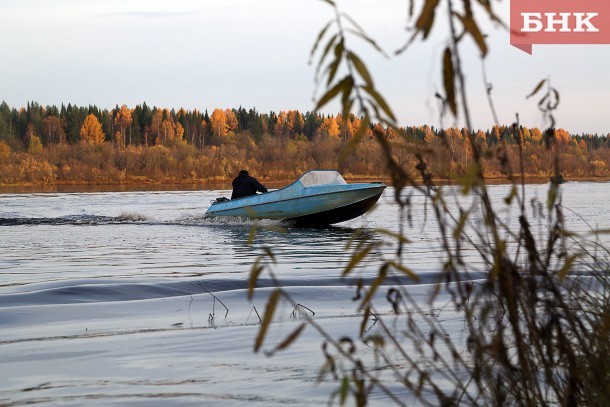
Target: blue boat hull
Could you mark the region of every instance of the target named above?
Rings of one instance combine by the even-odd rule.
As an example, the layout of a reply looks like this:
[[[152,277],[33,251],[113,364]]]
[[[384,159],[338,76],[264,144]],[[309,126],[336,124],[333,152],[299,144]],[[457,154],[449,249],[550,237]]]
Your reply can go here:
[[[323,226],[342,222],[353,219],[362,215],[372,208],[381,196],[381,192],[378,194],[373,196],[340,208],[331,209],[321,212],[290,219],[288,221],[294,222],[296,226]]]
[[[205,214],[210,217],[227,216],[291,221],[299,225],[327,225],[341,222],[355,218],[367,212],[378,200],[386,186],[380,183],[347,184],[337,172],[311,171],[287,187],[267,193],[223,202],[214,203]],[[315,178],[317,174],[322,174],[321,178],[336,175],[337,179],[328,183],[313,184],[310,178]]]

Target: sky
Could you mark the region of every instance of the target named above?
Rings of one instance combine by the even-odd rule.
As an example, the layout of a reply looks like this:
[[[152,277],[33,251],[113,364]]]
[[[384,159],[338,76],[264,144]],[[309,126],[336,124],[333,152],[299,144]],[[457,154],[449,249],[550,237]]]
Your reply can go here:
[[[315,63],[309,64],[310,51],[320,29],[333,17],[333,9],[320,0],[28,0],[0,0],[0,99],[17,109],[31,100],[45,105],[73,104],[111,109],[122,104],[133,107],[144,102],[151,106],[206,110],[243,107],[265,112],[297,109],[303,112],[314,109],[316,96]],[[610,130],[610,76],[610,45],[534,45],[532,56],[510,46],[508,30],[484,23],[490,51],[484,61],[487,78],[493,85],[492,97],[501,125],[516,121],[516,113],[522,125],[544,128],[548,125],[534,100],[525,98],[541,79],[548,79],[560,93],[561,101],[556,113],[557,125],[573,133],[609,134]],[[408,0],[339,0],[339,9],[354,18],[389,56],[384,56],[354,37],[348,39],[372,72],[376,85],[391,105],[401,125],[464,126],[463,118],[441,117],[434,94],[442,89],[441,57],[448,40],[445,16],[439,16],[432,34],[427,41],[417,41],[397,57],[393,53],[409,39],[413,20],[408,17]],[[482,64],[477,50],[470,39],[466,39],[461,52],[465,67],[468,100],[474,128],[487,129],[494,124],[482,77]],[[492,1],[502,19],[509,22],[509,1]],[[339,110],[337,105],[329,105],[323,113],[336,114]]]

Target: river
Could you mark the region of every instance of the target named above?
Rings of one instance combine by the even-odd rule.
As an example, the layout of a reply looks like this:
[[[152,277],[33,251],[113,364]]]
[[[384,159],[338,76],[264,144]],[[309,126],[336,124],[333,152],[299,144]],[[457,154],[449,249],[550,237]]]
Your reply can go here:
[[[255,313],[263,311],[271,280],[263,273],[258,294],[251,303],[246,297],[249,273],[253,263],[269,247],[277,257],[274,273],[332,332],[343,334],[359,321],[353,301],[353,280],[339,278],[350,257],[351,248],[360,242],[379,241],[372,255],[357,266],[352,275],[372,282],[383,259],[391,257],[397,248],[381,230],[396,232],[402,228],[411,242],[405,247],[404,260],[421,278],[418,283],[422,290],[439,275],[441,258],[439,234],[423,197],[407,189],[404,194],[412,194],[410,216],[400,216],[389,187],[372,213],[334,227],[322,229],[295,229],[272,221],[210,220],[202,216],[212,199],[230,194],[221,190],[0,194],[0,405],[42,404],[51,405],[244,405],[318,405],[326,402],[338,384],[328,381],[317,383],[319,367],[324,363],[319,337],[309,329],[292,348],[271,358],[251,350],[260,323]],[[610,229],[610,183],[566,183],[561,188],[567,227],[581,234],[592,228]],[[527,185],[527,198],[545,204],[548,185]],[[284,308],[278,314],[286,323],[277,323],[278,340],[292,329],[291,309]],[[501,202],[511,188],[505,184],[489,187],[494,201]],[[517,211],[513,207],[500,214],[510,224]],[[459,195],[457,188],[447,187],[447,195]],[[383,404],[382,394],[371,400]],[[416,284],[407,278],[402,283]]]

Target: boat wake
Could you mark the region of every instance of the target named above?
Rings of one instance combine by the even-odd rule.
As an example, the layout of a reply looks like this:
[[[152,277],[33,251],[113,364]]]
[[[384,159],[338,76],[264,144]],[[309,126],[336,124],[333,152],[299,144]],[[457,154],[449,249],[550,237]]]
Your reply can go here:
[[[136,224],[198,226],[238,226],[283,227],[292,226],[290,222],[275,220],[258,220],[242,217],[222,217],[213,218],[202,215],[182,215],[175,219],[165,220],[157,220],[145,215],[137,213],[123,213],[117,216],[110,216],[87,214],[66,215],[57,217],[0,217],[0,226],[45,225],[109,225]]]
[[[12,218],[6,217],[0,218],[0,226],[40,225],[90,225],[113,224],[146,223],[149,219],[143,215],[135,213],[124,213],[116,217],[111,216],[95,215],[88,214],[68,215],[57,217],[18,217]]]
[[[245,217],[227,216],[229,217],[211,217],[204,215],[183,215],[173,222],[173,224],[186,225],[199,225],[203,226],[207,225],[214,226],[250,226],[271,227],[290,226],[290,223],[278,220],[260,219],[253,219]]]
[[[214,294],[248,289],[248,281],[244,279],[206,279],[200,280],[161,281],[149,283],[131,282],[106,280],[102,281],[90,280],[73,280],[28,286],[20,289],[24,291],[0,295],[0,308],[19,306],[48,305],[109,302],[148,300],[164,298],[204,294]],[[280,284],[284,287],[316,287],[320,288],[339,287],[357,287],[358,281],[354,278],[326,277],[328,278],[315,278],[281,279]],[[422,276],[417,283],[405,276],[397,276],[386,281],[383,285],[413,285],[430,284],[440,279],[440,274],[427,274]],[[275,287],[275,283],[271,279],[259,278],[257,284],[257,288],[270,288]],[[374,277],[362,278],[363,285],[369,285],[373,283]],[[483,274],[470,277],[483,278]]]

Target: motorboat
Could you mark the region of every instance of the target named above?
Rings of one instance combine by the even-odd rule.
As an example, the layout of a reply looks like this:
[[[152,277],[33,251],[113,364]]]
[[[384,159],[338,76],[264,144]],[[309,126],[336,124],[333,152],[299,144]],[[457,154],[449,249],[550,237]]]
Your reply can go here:
[[[286,187],[261,194],[230,200],[223,198],[219,198],[213,201],[206,213],[206,217],[242,217],[254,219],[267,219],[287,221],[299,225],[329,225],[349,220],[364,214],[377,202],[386,186],[382,183],[358,183],[348,184],[337,170],[311,170],[303,174],[295,181]]]

